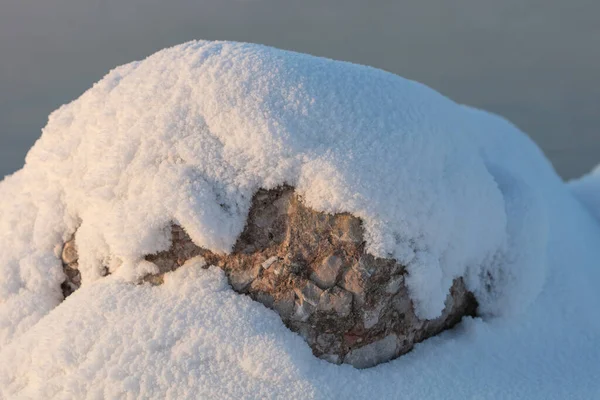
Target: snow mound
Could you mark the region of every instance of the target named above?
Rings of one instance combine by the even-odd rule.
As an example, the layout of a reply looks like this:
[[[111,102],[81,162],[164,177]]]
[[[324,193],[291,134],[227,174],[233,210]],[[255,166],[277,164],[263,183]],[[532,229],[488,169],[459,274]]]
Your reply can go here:
[[[1,183],[0,239],[3,249],[0,258],[1,339],[5,342],[31,325],[61,300],[57,288],[62,278],[56,247],[75,232],[84,287],[103,275],[105,266],[122,279],[134,280],[153,270],[151,264],[142,261],[145,255],[169,248],[171,222],[182,225],[197,245],[219,252],[228,252],[242,230],[253,193],[260,188],[270,189],[282,184],[294,185],[309,207],[326,212],[350,212],[364,220],[368,252],[379,257],[393,257],[408,267],[408,286],[420,317],[431,318],[439,316],[453,278],[467,276],[470,290],[480,294],[482,309],[497,314],[523,309],[536,296],[544,275],[527,271],[543,269],[544,239],[544,216],[534,190],[503,164],[486,158],[478,137],[483,134],[468,110],[423,85],[377,69],[248,44],[213,42],[192,42],[158,52],[143,61],[116,68],[75,101],[52,113],[41,137],[28,154],[25,168]],[[540,239],[533,247],[521,241],[532,229]]]
[[[538,148],[514,126],[499,117],[456,104],[427,87],[375,69],[247,44],[192,42],[156,53],[148,59],[117,68],[78,99],[53,113],[39,140],[29,154],[24,168],[0,183],[0,398],[440,398],[587,399],[599,396],[600,306],[600,228],[567,189]],[[410,292],[422,317],[438,316],[452,278],[461,276],[480,301],[481,312],[499,318],[467,319],[457,329],[428,340],[398,359],[363,372],[316,359],[300,337],[285,328],[276,313],[230,290],[221,271],[195,259],[166,277],[164,286],[129,284],[153,268],[142,256],[168,248],[171,221],[184,227],[197,244],[219,252],[228,252],[243,227],[253,192],[283,184],[293,185],[310,207],[327,212],[348,211],[364,219],[368,250],[377,256],[394,257],[408,266]],[[75,232],[84,286],[62,303],[60,245]],[[112,274],[99,280],[106,265]]]

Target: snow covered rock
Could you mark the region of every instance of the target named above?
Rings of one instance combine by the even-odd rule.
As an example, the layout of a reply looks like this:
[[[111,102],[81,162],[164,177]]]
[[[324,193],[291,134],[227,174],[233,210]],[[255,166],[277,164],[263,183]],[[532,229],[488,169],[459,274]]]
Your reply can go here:
[[[598,391],[598,262],[600,258],[600,227],[572,196],[537,146],[507,120],[460,105],[421,84],[379,70],[250,44],[199,41],[165,49],[144,60],[116,68],[76,100],[52,113],[40,139],[28,154],[25,167],[0,183],[0,361],[0,393],[1,398],[117,398],[126,396],[164,398],[270,398],[393,397],[420,398],[499,398],[511,387],[511,398],[596,398]],[[352,215],[363,222],[359,229],[346,217],[343,229],[332,229],[331,236],[348,247],[364,242],[365,255],[349,265],[343,257],[316,260],[305,273],[283,270],[287,254],[261,256],[249,269],[204,268],[210,260],[191,258],[192,265],[163,275],[158,265],[146,258],[180,245],[181,254],[201,247],[218,259],[234,253],[258,189],[272,190],[289,184],[310,210],[336,216]],[[380,292],[391,297],[393,309],[413,309],[416,319],[435,321],[455,306],[453,290],[473,292],[478,304],[478,319],[465,318],[459,327],[418,344],[411,352],[388,363],[359,371],[348,365],[333,365],[315,357],[304,341],[285,327],[280,316],[299,325],[322,313],[357,319],[367,331],[381,325],[389,308],[372,305],[364,283],[378,259],[382,270]],[[395,355],[400,334],[392,332],[345,354],[320,355],[334,362],[372,363]],[[300,274],[298,285],[277,299],[264,290],[276,274]],[[338,334],[318,334],[315,345],[325,350],[337,346]],[[61,261],[63,246],[74,234],[78,260],[65,252],[66,267]],[[277,218],[276,205],[255,223],[263,230]],[[78,290],[64,301],[66,274]],[[178,240],[173,225],[184,229],[190,240]],[[234,291],[231,287],[271,306],[277,313]],[[162,285],[133,284],[144,278]]]
[[[170,248],[170,224],[182,226],[196,245],[224,255],[232,250],[244,226],[253,195],[261,188],[270,189],[286,184],[294,187],[308,207],[326,213],[349,213],[361,219],[366,252],[376,257],[396,260],[407,269],[405,283],[419,319],[435,319],[442,314],[448,292],[456,279],[463,276],[466,287],[477,296],[482,310],[495,315],[521,311],[536,297],[542,285],[543,272],[545,240],[543,234],[533,248],[522,241],[533,228],[543,233],[544,212],[534,191],[486,147],[480,135],[488,128],[478,115],[425,86],[376,69],[249,44],[218,42],[191,42],[156,53],[145,60],[114,69],[77,100],[52,113],[39,141],[29,152],[25,168],[2,182],[5,203],[0,215],[2,243],[11,250],[0,254],[0,264],[13,271],[19,266],[25,279],[14,277],[0,284],[0,296],[9,300],[24,288],[36,298],[42,292],[55,298],[41,315],[60,301],[60,290],[54,286],[63,273],[55,252],[77,229],[78,269],[84,286],[110,273],[128,281],[136,281],[156,268],[143,257]],[[243,288],[258,274],[258,269],[232,283]],[[20,235],[4,235],[22,218]],[[355,229],[340,233],[346,241],[357,240]],[[488,294],[490,276],[496,283]],[[27,311],[16,319],[27,319]],[[48,274],[53,279],[37,279]]]
[[[404,280],[407,269],[394,260],[374,257],[365,252],[362,223],[359,219],[347,213],[333,215],[315,211],[305,206],[290,186],[269,190],[259,190],[253,198],[246,225],[230,254],[221,255],[195,245],[182,228],[174,225],[171,233],[172,243],[169,250],[150,255],[145,258],[158,267],[159,272],[145,276],[146,281],[161,285],[164,274],[175,270],[196,257],[200,257],[210,265],[218,266],[225,271],[234,290],[248,294],[254,299],[275,310],[290,329],[301,334],[318,357],[337,363],[345,362],[360,368],[370,367],[394,358],[411,350],[415,344],[456,324],[464,315],[474,315],[477,304],[472,294],[466,290],[462,279],[456,279],[446,299],[446,306],[440,317],[432,320],[424,320],[417,317]],[[73,242],[68,241],[63,251],[63,260],[69,288],[76,286],[78,282],[72,282],[70,271],[76,271],[76,255]]]

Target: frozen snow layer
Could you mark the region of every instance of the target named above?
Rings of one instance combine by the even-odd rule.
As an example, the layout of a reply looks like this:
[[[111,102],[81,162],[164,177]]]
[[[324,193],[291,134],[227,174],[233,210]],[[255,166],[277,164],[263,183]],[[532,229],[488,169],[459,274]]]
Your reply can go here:
[[[0,184],[0,242],[3,250],[0,254],[0,344],[26,329],[61,300],[57,288],[62,276],[55,248],[76,231],[83,286],[103,276],[106,266],[113,275],[132,281],[153,270],[153,265],[142,261],[144,255],[168,248],[171,221],[184,227],[197,245],[219,252],[228,252],[244,225],[252,194],[259,188],[271,188],[284,183],[295,186],[309,206],[327,212],[350,212],[364,219],[368,252],[378,256],[396,258],[407,266],[410,275],[407,281],[419,315],[429,319],[439,315],[453,278],[466,276],[470,289],[478,294],[483,311],[497,315],[522,310],[535,298],[543,282],[546,218],[537,190],[510,161],[494,158],[494,149],[483,144],[488,127],[470,111],[425,86],[377,69],[248,44],[216,42],[192,42],[158,52],[142,61],[116,68],[78,99],[51,114],[42,136],[27,156],[25,168]]]

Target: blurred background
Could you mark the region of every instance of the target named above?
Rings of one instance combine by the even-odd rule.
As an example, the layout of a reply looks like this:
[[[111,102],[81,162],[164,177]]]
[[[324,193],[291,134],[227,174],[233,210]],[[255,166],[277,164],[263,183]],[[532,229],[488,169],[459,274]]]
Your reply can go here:
[[[0,0],[0,178],[22,167],[27,151],[39,136],[50,112],[77,97],[113,67],[137,59],[141,59],[162,48],[193,39],[213,39],[255,42],[307,53],[374,66],[426,84],[457,101],[498,113],[510,119],[538,143],[565,179],[580,176],[600,161],[600,0],[299,0]]]

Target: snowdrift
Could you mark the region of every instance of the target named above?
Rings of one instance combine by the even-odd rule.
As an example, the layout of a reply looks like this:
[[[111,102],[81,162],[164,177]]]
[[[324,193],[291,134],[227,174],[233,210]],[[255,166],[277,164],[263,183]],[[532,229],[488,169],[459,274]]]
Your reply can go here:
[[[414,398],[591,398],[600,395],[600,358],[599,277],[600,228],[560,180],[538,148],[514,126],[499,117],[455,103],[424,85],[372,68],[247,44],[215,42],[192,42],[158,52],[143,61],[116,68],[75,101],[52,113],[39,141],[28,154],[25,167],[0,183],[0,393],[7,398],[265,398],[397,397]],[[479,301],[481,318],[465,320],[456,330],[419,344],[411,354],[367,372],[314,359],[304,341],[284,327],[275,313],[232,291],[218,268],[202,269],[199,261],[168,275],[165,285],[158,287],[132,284],[154,268],[143,256],[169,248],[171,222],[184,227],[196,244],[216,252],[228,252],[242,230],[253,193],[285,184],[294,186],[308,206],[327,213],[349,212],[363,219],[370,254],[395,258],[408,267],[410,293],[421,318],[438,317],[453,279],[461,276]],[[60,246],[76,232],[83,287],[62,302]]]

